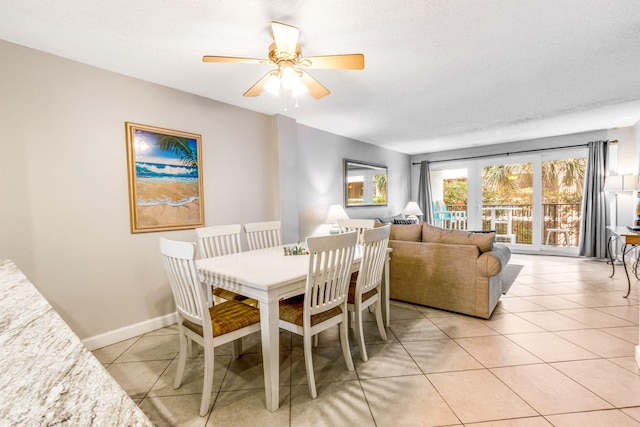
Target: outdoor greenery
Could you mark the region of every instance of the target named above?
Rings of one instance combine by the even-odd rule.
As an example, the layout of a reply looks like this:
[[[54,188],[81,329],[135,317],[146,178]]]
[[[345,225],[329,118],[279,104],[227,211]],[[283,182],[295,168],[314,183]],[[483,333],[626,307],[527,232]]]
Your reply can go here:
[[[444,189],[444,197],[443,197],[445,205],[449,206],[452,205],[467,205],[467,178],[454,178],[452,179],[445,179],[443,183]]]
[[[586,166],[586,158],[542,161],[543,214],[544,218],[543,239],[548,228],[565,228],[574,232],[572,236],[577,236]],[[482,205],[501,205],[522,207],[514,218],[513,229],[519,243],[531,243],[531,220],[533,201],[533,163],[525,163],[489,166],[482,169]],[[443,180],[443,201],[450,210],[467,210],[467,178],[453,178]],[[483,222],[483,228],[489,227],[487,218]],[[571,245],[578,244],[576,239]]]
[[[482,177],[483,204],[532,204],[533,172],[533,163],[523,163],[484,167]],[[571,159],[548,161],[542,161],[543,204],[555,203],[580,203],[582,199],[582,191],[586,166],[586,158]]]

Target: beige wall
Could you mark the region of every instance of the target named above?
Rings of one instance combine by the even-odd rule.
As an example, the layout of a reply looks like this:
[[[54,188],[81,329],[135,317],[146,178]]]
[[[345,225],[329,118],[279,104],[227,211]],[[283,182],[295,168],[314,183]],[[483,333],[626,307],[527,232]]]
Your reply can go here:
[[[386,217],[401,213],[409,199],[410,189],[410,156],[305,126],[299,125],[297,129],[298,149],[298,184],[300,215],[300,231],[303,236],[326,232],[326,224],[322,224],[328,211],[329,206],[333,204],[343,204],[344,191],[343,162],[344,158],[385,165],[388,169],[388,205],[377,207],[348,207],[346,211],[350,218],[367,218]]]
[[[389,207],[351,211],[352,217],[371,217],[397,213],[407,202],[409,191],[409,156],[296,124],[295,120],[279,116],[271,117],[99,69],[5,42],[0,40],[0,130],[0,259],[12,258],[72,328],[83,339],[108,334],[92,343],[105,345],[141,332],[132,327],[171,314],[175,309],[158,251],[158,238],[162,236],[180,240],[196,240],[193,230],[131,235],[129,231],[128,194],[124,122],[128,121],[201,134],[204,184],[205,220],[208,225],[282,219],[289,243],[303,238],[321,225],[328,205],[342,202],[342,159],[346,157],[389,165]]]
[[[193,230],[131,235],[129,231],[128,194],[124,122],[129,121],[202,134],[203,145],[205,220],[207,225],[273,219],[279,209],[273,193],[277,185],[277,158],[272,140],[270,117],[98,69],[15,45],[0,40],[0,115],[2,134],[0,147],[0,258],[12,258],[80,337],[84,338],[171,313],[175,309],[158,253],[158,237],[195,240]]]

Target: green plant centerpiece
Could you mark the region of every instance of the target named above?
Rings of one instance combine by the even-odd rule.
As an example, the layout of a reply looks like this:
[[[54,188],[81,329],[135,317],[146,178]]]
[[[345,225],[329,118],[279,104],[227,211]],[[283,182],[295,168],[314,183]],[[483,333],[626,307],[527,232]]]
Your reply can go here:
[[[305,255],[309,254],[308,250],[300,245],[300,241],[294,246],[286,246],[282,249],[284,249],[284,254],[285,256],[296,255]]]

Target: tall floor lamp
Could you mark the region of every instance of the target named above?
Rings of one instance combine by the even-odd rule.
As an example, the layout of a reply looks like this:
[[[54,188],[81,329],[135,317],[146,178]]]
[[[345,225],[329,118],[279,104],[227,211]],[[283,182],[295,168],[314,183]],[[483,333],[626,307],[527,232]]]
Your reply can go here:
[[[622,193],[632,193],[636,190],[637,176],[629,174],[627,175],[612,175],[607,177],[605,182],[604,191],[608,192],[613,195],[614,200],[611,206],[611,212],[612,226],[617,226],[617,215],[618,195]]]
[[[618,195],[622,193],[632,193],[636,190],[638,177],[634,175],[611,175],[606,177],[604,189],[608,193],[613,195],[613,199],[610,203],[611,217],[611,226],[614,227],[618,225],[617,220]],[[616,263],[619,263],[618,254],[619,250],[617,241],[616,240],[615,251],[611,245],[609,248],[615,256]],[[609,240],[609,244],[614,243]],[[634,220],[636,215],[634,211]],[[635,226],[635,220],[633,224]]]

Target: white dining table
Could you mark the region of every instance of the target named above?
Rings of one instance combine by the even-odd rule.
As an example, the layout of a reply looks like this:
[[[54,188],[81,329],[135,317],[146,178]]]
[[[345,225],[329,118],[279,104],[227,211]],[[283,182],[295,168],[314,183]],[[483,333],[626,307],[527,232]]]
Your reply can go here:
[[[196,261],[202,283],[212,287],[220,287],[257,300],[259,302],[266,401],[266,408],[273,413],[279,406],[279,300],[304,293],[309,264],[309,255],[284,255],[283,245],[271,248],[244,252],[228,255],[202,259]],[[387,256],[383,276],[381,295],[383,320],[385,325],[389,326],[389,265]],[[358,271],[363,252],[360,246],[357,246],[352,267],[353,271]]]

